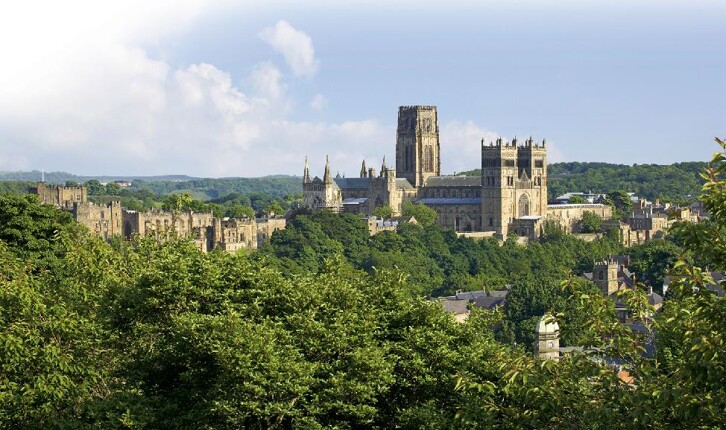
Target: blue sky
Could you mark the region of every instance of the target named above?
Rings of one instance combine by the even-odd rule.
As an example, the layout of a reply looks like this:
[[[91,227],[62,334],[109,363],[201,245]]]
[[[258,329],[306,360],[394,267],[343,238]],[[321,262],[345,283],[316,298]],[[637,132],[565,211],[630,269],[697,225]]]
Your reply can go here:
[[[726,2],[718,1],[478,1],[419,2],[409,1],[148,1],[102,2],[70,0],[66,2],[29,1],[2,7],[0,14],[0,51],[5,56],[0,71],[0,170],[59,170],[82,174],[185,174],[211,177],[301,173],[304,157],[308,154],[313,172],[321,173],[326,153],[330,156],[333,170],[354,177],[363,158],[375,165],[394,155],[397,106],[428,103],[438,106],[441,132],[442,168],[446,174],[479,167],[479,139],[529,137],[548,139],[550,161],[601,161],[627,164],[706,160],[716,148],[713,136],[726,136]]]

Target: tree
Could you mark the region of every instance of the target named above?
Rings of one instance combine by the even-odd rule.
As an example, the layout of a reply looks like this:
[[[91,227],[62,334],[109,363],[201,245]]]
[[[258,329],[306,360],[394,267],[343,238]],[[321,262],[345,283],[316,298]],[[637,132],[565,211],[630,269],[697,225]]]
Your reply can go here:
[[[622,190],[615,190],[607,193],[607,203],[613,206],[614,212],[614,216],[621,219],[629,216],[632,210],[633,203],[626,191]]]
[[[576,194],[575,195],[571,195],[567,202],[570,204],[584,204],[589,202],[580,195]]]
[[[194,201],[192,195],[188,193],[182,193],[178,194],[171,194],[165,197],[162,204],[162,208],[165,210],[170,210],[179,211],[188,210]]]
[[[436,220],[437,214],[434,210],[430,208],[423,204],[415,204],[407,201],[403,203],[402,208],[403,216],[408,217],[414,217],[419,224],[426,227],[433,225]]]
[[[581,225],[581,231],[584,233],[596,233],[602,231],[602,218],[594,212],[590,211],[585,211],[582,216]]]
[[[378,218],[383,219],[387,219],[391,218],[393,213],[392,208],[388,205],[382,205],[384,206],[379,206],[374,209],[373,214],[375,216]]]
[[[105,189],[105,193],[109,195],[113,195],[115,196],[119,195],[121,191],[121,187],[117,184],[113,182],[110,182],[106,184]]]
[[[284,210],[277,201],[272,201],[266,206],[265,210],[265,214],[269,216],[282,215],[284,215],[285,211]]]
[[[88,195],[100,195],[104,194],[105,190],[104,186],[97,180],[94,179],[86,181],[84,185],[86,186]]]

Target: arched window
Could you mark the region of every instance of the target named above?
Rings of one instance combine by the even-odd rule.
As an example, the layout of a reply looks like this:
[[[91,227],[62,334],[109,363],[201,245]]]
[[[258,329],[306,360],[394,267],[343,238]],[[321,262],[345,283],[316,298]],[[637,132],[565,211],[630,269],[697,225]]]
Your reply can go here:
[[[529,200],[526,194],[524,194],[520,197],[519,202],[519,209],[518,213],[519,217],[526,216],[530,215],[529,214]]]
[[[434,160],[433,147],[431,146],[427,146],[425,150],[425,170],[430,172],[434,170]]]

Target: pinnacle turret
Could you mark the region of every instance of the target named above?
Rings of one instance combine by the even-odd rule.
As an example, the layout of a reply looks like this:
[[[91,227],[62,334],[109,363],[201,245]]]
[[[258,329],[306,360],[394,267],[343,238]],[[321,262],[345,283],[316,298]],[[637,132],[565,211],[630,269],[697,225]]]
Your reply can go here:
[[[310,182],[309,169],[308,159],[306,155],[305,160],[304,175],[303,179],[303,183],[308,183]]]
[[[367,170],[365,160],[364,161],[363,159],[360,173],[360,177],[362,178],[367,177]]]
[[[327,184],[332,182],[332,176],[331,178],[329,159],[327,155],[326,156],[326,162],[324,175],[323,182]]]

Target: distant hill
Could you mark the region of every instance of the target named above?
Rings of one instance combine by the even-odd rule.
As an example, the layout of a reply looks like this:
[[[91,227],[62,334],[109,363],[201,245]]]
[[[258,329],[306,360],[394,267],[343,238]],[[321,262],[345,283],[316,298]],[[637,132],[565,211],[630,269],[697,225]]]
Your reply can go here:
[[[103,183],[118,181],[122,181],[143,180],[148,182],[159,181],[185,181],[199,178],[192,177],[185,175],[136,176],[115,176],[111,175],[95,176],[82,176],[64,172],[43,172],[35,170],[33,171],[22,171],[12,172],[4,171],[0,172],[0,181],[26,181],[39,182],[43,176],[46,183],[55,184],[64,184],[68,181],[74,181],[80,183],[95,179]]]
[[[203,178],[180,181],[160,180],[147,181],[143,180],[132,180],[132,188],[148,190],[161,195],[187,192],[200,199],[205,200],[217,199],[235,193],[247,195],[255,193],[261,193],[274,198],[280,198],[294,194],[302,193],[302,178],[295,176],[285,176],[278,175],[258,178]]]
[[[567,192],[576,192],[591,191],[597,193],[605,193],[609,191],[621,189],[630,192],[634,192],[637,196],[652,200],[658,198],[667,201],[690,200],[700,195],[702,186],[704,182],[700,176],[707,164],[706,162],[684,162],[667,165],[645,164],[624,165],[595,162],[568,162],[548,164],[548,197],[551,201],[556,197]],[[481,176],[481,168],[459,173],[468,176]]]
[[[132,185],[128,190],[133,191],[145,190],[155,194],[162,195],[186,192],[201,200],[212,200],[234,193],[247,195],[255,193],[261,193],[274,198],[282,198],[286,196],[302,193],[302,178],[298,176],[277,175],[255,178],[197,178],[184,175],[140,176],[83,176],[62,172],[46,172],[44,176],[47,183],[56,184],[64,184],[68,181],[84,183],[93,179],[103,183],[118,181],[131,181]],[[22,192],[27,192],[37,182],[41,179],[41,171],[29,172],[0,172],[0,191],[16,190]]]

